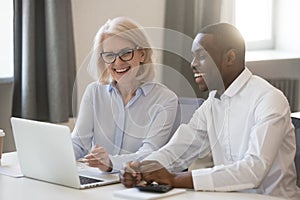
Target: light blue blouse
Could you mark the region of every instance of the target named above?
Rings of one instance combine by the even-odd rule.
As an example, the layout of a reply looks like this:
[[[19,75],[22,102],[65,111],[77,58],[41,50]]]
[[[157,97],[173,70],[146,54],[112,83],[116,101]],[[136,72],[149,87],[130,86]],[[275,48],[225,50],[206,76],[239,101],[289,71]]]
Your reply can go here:
[[[145,83],[138,88],[134,97],[124,106],[121,95],[113,83],[107,85],[103,85],[98,82],[92,82],[87,88],[82,99],[78,116],[75,127],[72,133],[72,138],[75,155],[77,159],[86,155],[96,143],[106,149],[109,154],[114,170],[120,170],[126,162],[133,160],[140,160],[165,144],[171,136],[171,131],[177,111],[178,101],[176,94],[160,83],[152,82]]]

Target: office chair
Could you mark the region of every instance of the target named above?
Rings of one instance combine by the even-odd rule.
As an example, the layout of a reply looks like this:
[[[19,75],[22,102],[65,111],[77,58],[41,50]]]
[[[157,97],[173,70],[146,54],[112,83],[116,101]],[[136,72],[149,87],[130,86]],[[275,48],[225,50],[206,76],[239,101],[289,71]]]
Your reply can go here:
[[[179,97],[178,100],[178,105],[177,112],[174,124],[172,130],[172,135],[176,131],[180,124],[184,123],[188,123],[192,117],[196,109],[199,108],[204,101],[204,99],[200,98],[183,97]]]
[[[292,122],[295,128],[295,133],[296,145],[296,149],[295,160],[294,158],[296,168],[297,176],[297,184],[300,188],[300,119],[298,118],[296,118],[292,117]]]

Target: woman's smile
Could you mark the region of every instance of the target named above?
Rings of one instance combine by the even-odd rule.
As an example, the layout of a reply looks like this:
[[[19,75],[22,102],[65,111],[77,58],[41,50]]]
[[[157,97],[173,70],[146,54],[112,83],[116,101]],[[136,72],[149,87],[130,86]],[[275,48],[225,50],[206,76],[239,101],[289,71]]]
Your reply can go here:
[[[130,70],[131,67],[129,66],[130,67],[125,67],[117,69],[115,68],[112,69],[119,74],[121,74],[127,72],[129,70]]]

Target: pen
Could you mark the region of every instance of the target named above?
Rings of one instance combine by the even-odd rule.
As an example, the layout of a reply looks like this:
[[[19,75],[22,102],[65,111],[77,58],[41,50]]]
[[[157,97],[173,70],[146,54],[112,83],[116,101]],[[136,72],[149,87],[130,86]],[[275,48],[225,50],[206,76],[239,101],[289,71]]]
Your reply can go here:
[[[95,148],[93,146],[91,149],[87,149],[88,151],[87,155],[83,157],[78,159],[77,162],[84,163],[88,162],[87,161],[86,156],[91,155],[92,154],[93,156],[92,150]]]
[[[79,158],[77,161],[77,162],[84,163],[86,162],[86,159],[84,158]]]

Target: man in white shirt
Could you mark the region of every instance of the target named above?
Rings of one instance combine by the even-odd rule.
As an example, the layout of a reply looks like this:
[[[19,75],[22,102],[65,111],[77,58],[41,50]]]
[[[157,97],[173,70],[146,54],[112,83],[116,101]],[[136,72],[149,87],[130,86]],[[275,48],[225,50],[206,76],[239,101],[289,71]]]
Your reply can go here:
[[[127,187],[131,187],[143,180],[149,182],[154,181],[161,184],[168,184],[174,187],[192,188],[196,190],[217,191],[237,191],[264,194],[292,199],[300,199],[300,190],[296,184],[296,173],[294,159],[296,149],[294,129],[291,121],[289,104],[283,94],[264,80],[252,74],[245,65],[245,45],[244,40],[239,32],[234,26],[224,23],[219,23],[204,27],[195,38],[192,49],[194,56],[191,66],[195,76],[195,80],[201,91],[210,90],[209,97],[195,113],[189,123],[181,125],[168,143],[163,147],[145,158],[143,162],[131,162],[127,164],[121,182]],[[180,172],[188,167],[197,157],[203,157],[210,152],[212,153],[214,166],[210,168],[198,169],[185,172]]]

